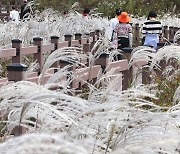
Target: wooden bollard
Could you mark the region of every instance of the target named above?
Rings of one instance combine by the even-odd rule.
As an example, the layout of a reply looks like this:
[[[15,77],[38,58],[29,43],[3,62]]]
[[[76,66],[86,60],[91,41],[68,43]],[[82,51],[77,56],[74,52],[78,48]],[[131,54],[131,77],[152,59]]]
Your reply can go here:
[[[20,63],[14,63],[7,66],[8,77],[8,81],[16,81],[14,82],[20,81],[25,79],[25,71],[27,70],[28,66]]]
[[[38,52],[34,54],[34,60],[36,60],[39,65],[39,69],[37,70],[39,75],[42,71],[42,67],[43,63],[42,65],[43,55],[42,47],[43,43],[43,39],[39,37],[35,37],[34,39],[33,37],[33,44],[37,46],[38,46]]]
[[[12,48],[16,48],[16,56],[14,57],[12,57],[12,63],[21,63],[22,61],[22,57],[23,57],[21,52],[22,46],[22,41],[18,39],[13,39],[12,42]]]
[[[65,39],[65,41],[68,41],[68,45],[70,48],[71,45],[72,35],[64,35]]]
[[[51,36],[51,43],[54,43],[55,47],[55,51],[56,50],[59,48],[58,45],[59,41],[59,37],[57,36]],[[51,67],[59,67],[59,61],[57,61],[53,64],[52,65]],[[53,52],[53,51],[52,50],[52,52]]]

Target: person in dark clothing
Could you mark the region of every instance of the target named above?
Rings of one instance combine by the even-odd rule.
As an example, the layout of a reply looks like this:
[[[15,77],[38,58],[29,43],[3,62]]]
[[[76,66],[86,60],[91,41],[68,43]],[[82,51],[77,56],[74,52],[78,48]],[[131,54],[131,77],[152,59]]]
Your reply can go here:
[[[88,16],[90,12],[90,9],[88,8],[84,8],[82,15],[84,16]]]
[[[23,19],[28,18],[31,13],[31,8],[32,7],[28,6],[28,1],[26,0],[24,0],[23,3],[22,7],[21,5],[20,19]]]

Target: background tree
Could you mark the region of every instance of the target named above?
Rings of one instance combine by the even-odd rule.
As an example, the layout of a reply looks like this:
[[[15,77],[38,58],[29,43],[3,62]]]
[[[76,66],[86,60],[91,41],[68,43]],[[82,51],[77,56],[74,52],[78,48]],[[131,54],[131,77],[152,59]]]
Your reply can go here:
[[[114,10],[119,7],[131,14],[139,16],[145,15],[152,9],[157,11],[159,15],[160,14],[169,13],[174,14],[174,13],[178,15],[180,12],[180,4],[179,0],[132,0],[86,0],[34,0],[35,2],[39,4],[39,8],[42,9],[52,7],[52,8],[61,12],[62,12],[71,8],[72,4],[79,1],[81,9],[85,8],[86,7],[93,8],[97,8],[99,13],[100,12],[103,13],[104,16],[110,16],[108,17],[114,16]],[[7,0],[1,0],[2,4],[6,4],[7,2]],[[13,5],[14,1],[14,0],[9,0]],[[22,0],[18,0],[18,3],[22,2],[20,1]]]

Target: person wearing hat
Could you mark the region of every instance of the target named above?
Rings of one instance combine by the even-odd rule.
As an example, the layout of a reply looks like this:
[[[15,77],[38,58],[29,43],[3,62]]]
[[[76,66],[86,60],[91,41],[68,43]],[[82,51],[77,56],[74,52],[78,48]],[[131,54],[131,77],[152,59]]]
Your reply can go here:
[[[119,22],[118,17],[121,13],[122,12],[120,8],[117,8],[115,11],[116,16],[110,20],[110,28],[111,32],[110,36],[111,36],[110,40],[113,41],[113,36],[115,27]]]
[[[160,21],[156,20],[157,14],[155,11],[150,11],[148,15],[148,21],[146,21],[143,25],[142,33],[144,36],[144,43],[142,43],[146,46],[149,46],[154,48],[155,49],[157,48],[157,44],[159,41],[159,37],[162,33],[162,26]]]
[[[130,22],[130,18],[127,12],[122,12],[120,16],[118,16],[119,23],[115,26],[114,33],[114,37],[113,41],[115,45],[118,49],[121,49],[127,47],[132,47],[132,26],[128,23]]]

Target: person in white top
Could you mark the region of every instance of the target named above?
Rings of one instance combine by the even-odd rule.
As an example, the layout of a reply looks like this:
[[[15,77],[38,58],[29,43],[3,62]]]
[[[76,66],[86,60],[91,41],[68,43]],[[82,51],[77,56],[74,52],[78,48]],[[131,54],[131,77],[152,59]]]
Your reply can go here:
[[[15,7],[12,7],[12,11],[10,11],[10,20],[18,22],[16,21],[20,21],[18,20],[20,19],[19,12],[15,10]]]
[[[116,14],[116,16],[110,20],[111,36],[111,39],[109,40],[113,41],[112,38],[113,40],[113,36],[115,27],[119,22],[118,17],[121,13],[122,12],[120,8],[117,8],[115,12]]]

